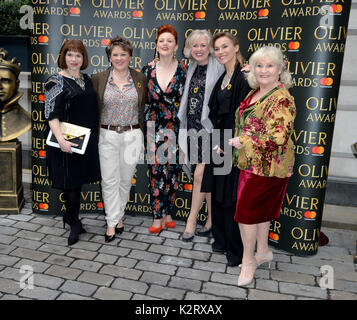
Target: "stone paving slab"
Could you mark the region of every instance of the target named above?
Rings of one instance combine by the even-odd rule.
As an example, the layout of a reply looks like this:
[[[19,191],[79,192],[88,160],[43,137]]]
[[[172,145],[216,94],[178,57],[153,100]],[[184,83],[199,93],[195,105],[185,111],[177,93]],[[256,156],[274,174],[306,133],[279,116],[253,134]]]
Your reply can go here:
[[[151,216],[124,216],[125,232],[110,243],[104,243],[105,219],[101,214],[83,214],[81,217],[87,233],[82,235],[78,243],[71,247],[67,247],[68,227],[63,230],[61,218],[31,213],[30,193],[28,189],[25,193],[27,207],[18,215],[0,215],[0,300],[28,299],[39,300],[159,300],[165,299],[185,300],[357,300],[357,274],[353,259],[356,250],[357,232],[343,229],[321,228],[330,240],[328,245],[320,248],[315,256],[301,257],[273,248],[274,260],[270,270],[266,264],[256,270],[254,282],[243,288],[237,287],[238,267],[227,267],[225,255],[212,252],[211,246],[212,238],[196,237],[193,242],[187,243],[179,240],[184,227],[184,221],[178,221],[175,229],[165,230],[158,235],[151,235],[147,230],[153,221]],[[23,289],[20,283],[26,275],[22,270],[28,267],[33,269],[34,289]],[[325,289],[319,286],[325,280],[322,269],[329,266],[333,272],[333,279],[329,288]]]

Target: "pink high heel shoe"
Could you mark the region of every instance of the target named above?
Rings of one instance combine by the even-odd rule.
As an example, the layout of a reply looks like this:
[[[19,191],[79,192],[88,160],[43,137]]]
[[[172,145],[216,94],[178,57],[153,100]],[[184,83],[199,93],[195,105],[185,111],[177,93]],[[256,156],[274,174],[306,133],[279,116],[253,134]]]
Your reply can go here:
[[[255,257],[257,262],[257,267],[258,267],[264,263],[268,262],[269,270],[271,267],[271,263],[273,259],[273,255],[272,251],[268,251],[268,252],[264,254],[260,254],[256,253]]]
[[[241,266],[241,270],[240,274],[238,278],[238,286],[246,286],[250,284],[254,279],[254,277],[255,271],[257,267],[257,263],[255,259],[254,261],[248,264],[242,264]],[[253,269],[251,274],[250,275],[248,271],[249,269]],[[248,276],[247,274],[248,272]]]

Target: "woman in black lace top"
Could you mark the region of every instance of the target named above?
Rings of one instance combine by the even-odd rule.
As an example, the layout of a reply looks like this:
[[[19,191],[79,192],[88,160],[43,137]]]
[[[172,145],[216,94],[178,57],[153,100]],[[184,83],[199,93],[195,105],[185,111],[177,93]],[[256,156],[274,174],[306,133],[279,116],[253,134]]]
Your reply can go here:
[[[52,183],[52,187],[63,191],[66,202],[66,213],[63,218],[63,222],[70,224],[71,230],[68,240],[68,246],[78,242],[79,234],[85,232],[79,219],[80,196],[82,184],[101,181],[98,150],[98,107],[96,95],[89,76],[80,72],[88,66],[88,54],[81,40],[67,40],[62,46],[58,63],[62,71],[50,77],[45,84],[45,116],[51,129],[57,140],[60,148],[47,146],[47,161],[49,176]],[[92,129],[86,150],[84,154],[73,153],[71,148],[77,145],[65,139],[61,131],[60,122],[64,121]]]

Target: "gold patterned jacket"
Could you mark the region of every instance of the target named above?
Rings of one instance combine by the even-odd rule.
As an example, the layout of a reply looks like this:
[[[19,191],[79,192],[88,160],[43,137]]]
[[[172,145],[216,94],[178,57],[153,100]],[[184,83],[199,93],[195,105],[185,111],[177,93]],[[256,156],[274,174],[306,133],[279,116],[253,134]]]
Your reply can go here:
[[[233,158],[233,163],[238,166],[241,170],[247,170],[257,175],[262,176],[285,178],[292,176],[295,157],[294,152],[295,147],[291,138],[296,111],[294,99],[284,85],[279,85],[264,96],[253,105],[249,106],[241,115],[240,122],[238,118],[240,108],[237,109],[236,116],[236,121],[235,136],[239,136],[239,141],[243,146],[242,150],[234,149]],[[258,90],[254,89],[247,95],[246,100]]]

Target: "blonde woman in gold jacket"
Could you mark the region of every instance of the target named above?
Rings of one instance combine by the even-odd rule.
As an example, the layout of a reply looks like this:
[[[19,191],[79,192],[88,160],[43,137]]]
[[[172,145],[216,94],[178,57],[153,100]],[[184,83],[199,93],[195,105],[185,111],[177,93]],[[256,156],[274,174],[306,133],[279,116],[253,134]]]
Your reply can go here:
[[[289,177],[293,174],[294,156],[294,145],[291,137],[296,111],[294,100],[287,89],[291,86],[291,77],[288,71],[281,50],[274,47],[262,47],[251,56],[249,63],[251,70],[247,78],[249,85],[253,89],[241,103],[236,113],[236,137],[231,140],[231,144],[236,148],[233,155],[233,162],[238,165],[240,172],[237,195],[236,213],[234,219],[239,224],[243,245],[243,256],[241,270],[238,280],[238,286],[246,286],[253,281],[256,268],[263,263],[273,261],[273,255],[268,246],[268,237],[270,220],[278,219]],[[257,251],[254,256],[255,244],[257,244]]]

